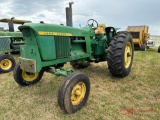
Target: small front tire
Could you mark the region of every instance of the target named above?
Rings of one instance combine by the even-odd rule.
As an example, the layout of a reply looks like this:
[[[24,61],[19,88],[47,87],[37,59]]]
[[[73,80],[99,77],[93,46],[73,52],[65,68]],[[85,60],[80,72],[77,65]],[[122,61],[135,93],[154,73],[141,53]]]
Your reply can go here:
[[[38,82],[39,82],[43,75],[44,71],[43,69],[38,73],[32,73],[26,72],[21,69],[20,68],[20,64],[18,63],[15,68],[13,72],[13,75],[15,80],[19,85],[24,86],[28,86],[32,84],[34,84]]]
[[[63,80],[60,86],[58,93],[58,103],[62,110],[67,113],[71,114],[81,109],[86,103],[88,99],[90,91],[90,81],[88,77],[84,74],[79,72],[73,72]]]

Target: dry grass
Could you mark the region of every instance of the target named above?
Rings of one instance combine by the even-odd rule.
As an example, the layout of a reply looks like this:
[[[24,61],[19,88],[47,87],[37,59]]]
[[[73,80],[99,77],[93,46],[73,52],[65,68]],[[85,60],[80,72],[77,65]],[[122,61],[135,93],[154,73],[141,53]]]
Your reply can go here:
[[[5,120],[64,120],[62,119],[69,120],[71,119],[76,120],[81,120],[85,119],[90,120],[132,120],[136,119],[141,120],[158,120],[160,117],[160,59],[160,55],[157,51],[157,48],[152,48],[145,52],[139,51],[135,51],[133,66],[130,74],[126,77],[121,79],[112,77],[107,68],[107,62],[97,63],[99,64],[92,63],[90,67],[79,71],[83,72],[90,77],[91,85],[91,91],[89,99],[86,105],[79,111],[74,114],[69,115],[64,113],[59,107],[57,101],[57,95],[58,89],[63,77],[57,77],[54,75],[47,73],[45,73],[40,82],[32,86],[26,87],[22,87],[17,84],[13,79],[12,72],[5,74],[0,74],[1,85],[0,86],[0,119]],[[17,60],[19,56],[14,56]],[[70,66],[68,63],[66,66]]]

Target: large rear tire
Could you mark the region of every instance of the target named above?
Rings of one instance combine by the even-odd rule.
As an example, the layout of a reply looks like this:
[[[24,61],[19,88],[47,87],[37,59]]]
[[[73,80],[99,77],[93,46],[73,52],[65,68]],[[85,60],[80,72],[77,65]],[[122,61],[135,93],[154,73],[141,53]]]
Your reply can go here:
[[[63,80],[60,86],[58,93],[58,103],[62,110],[65,112],[70,114],[75,112],[81,109],[86,103],[88,99],[90,91],[90,81],[88,77],[84,74],[79,72],[74,72],[72,73]]]
[[[38,82],[39,82],[43,75],[44,71],[43,69],[38,73],[32,73],[26,72],[20,69],[20,64],[18,63],[15,68],[13,72],[13,75],[15,80],[19,85],[24,86],[28,86],[32,84],[34,84]]]
[[[120,77],[124,77],[128,75],[131,69],[134,53],[134,48],[131,34],[127,32],[118,32],[113,38],[110,43],[110,45],[108,49],[108,68],[110,72],[113,76]]]
[[[7,54],[1,54],[0,57],[0,73],[6,73],[12,71],[14,68],[16,63],[15,60],[11,55]]]

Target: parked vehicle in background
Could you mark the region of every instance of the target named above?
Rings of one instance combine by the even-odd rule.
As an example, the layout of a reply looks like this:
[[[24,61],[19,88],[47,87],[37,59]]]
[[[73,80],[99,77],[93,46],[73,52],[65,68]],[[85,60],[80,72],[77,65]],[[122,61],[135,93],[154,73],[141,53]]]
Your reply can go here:
[[[22,33],[20,31],[16,31],[16,33],[14,29],[14,24],[18,24],[23,25],[25,23],[29,23],[32,21],[22,20],[18,20],[13,18],[9,19],[5,18],[4,19],[0,19],[0,22],[8,23],[8,29],[6,30],[2,28],[0,30],[0,35],[1,37],[5,36],[9,37],[10,41],[10,49],[12,50],[11,53],[19,53],[20,51],[20,45],[23,45],[24,43],[24,41]]]
[[[141,49],[142,51],[146,51],[147,47],[146,44],[149,38],[150,34],[148,32],[149,27],[145,25],[141,26],[128,26],[126,30],[126,31],[131,33],[133,40],[134,45],[134,49]]]
[[[22,33],[20,31],[18,32],[14,32],[14,23],[17,24],[23,24],[27,22],[31,22],[32,21],[21,20],[17,20],[13,18],[9,19],[0,19],[0,22],[3,22],[8,23],[9,27],[10,28],[6,30],[2,27],[0,27],[0,74],[2,73],[6,73],[12,71],[14,69],[15,65],[16,64],[14,59],[10,54],[10,53],[14,54],[12,53],[19,53],[20,51],[20,45],[24,44],[24,41]]]

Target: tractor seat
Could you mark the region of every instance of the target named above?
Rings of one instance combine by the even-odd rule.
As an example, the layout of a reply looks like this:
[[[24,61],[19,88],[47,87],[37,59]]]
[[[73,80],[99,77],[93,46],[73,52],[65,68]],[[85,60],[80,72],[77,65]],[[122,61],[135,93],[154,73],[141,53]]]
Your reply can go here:
[[[98,24],[98,26],[95,30],[95,34],[104,34],[105,32],[106,25],[104,24]]]

